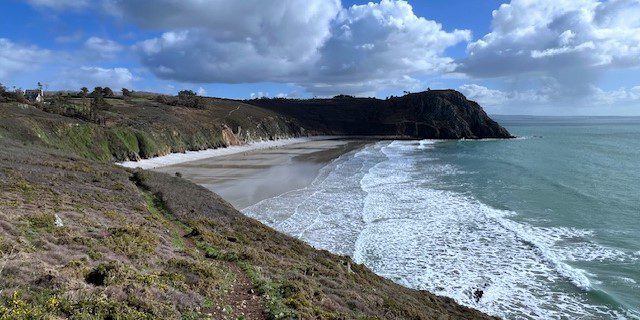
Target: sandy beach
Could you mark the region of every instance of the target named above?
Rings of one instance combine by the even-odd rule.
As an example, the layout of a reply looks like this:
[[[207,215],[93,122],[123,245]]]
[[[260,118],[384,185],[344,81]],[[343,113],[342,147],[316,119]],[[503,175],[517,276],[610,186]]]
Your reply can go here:
[[[344,154],[357,149],[372,141],[370,140],[327,139],[305,141],[268,148],[248,149],[246,151],[153,168],[153,170],[172,174],[179,174],[184,178],[201,185],[217,193],[240,210],[267,198],[273,197],[288,191],[304,187],[310,184],[324,165]]]

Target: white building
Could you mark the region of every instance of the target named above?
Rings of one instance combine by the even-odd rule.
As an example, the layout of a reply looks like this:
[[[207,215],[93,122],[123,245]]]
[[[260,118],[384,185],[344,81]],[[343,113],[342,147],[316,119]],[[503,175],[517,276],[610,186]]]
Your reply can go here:
[[[25,90],[25,94],[24,92],[25,98],[26,98],[31,101],[33,101],[41,103],[44,101],[44,94],[42,89],[36,89],[32,90]]]

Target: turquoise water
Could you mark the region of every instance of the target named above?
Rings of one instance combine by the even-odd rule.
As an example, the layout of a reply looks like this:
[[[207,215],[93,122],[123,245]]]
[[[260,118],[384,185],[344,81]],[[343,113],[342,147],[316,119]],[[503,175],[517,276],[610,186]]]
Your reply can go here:
[[[594,319],[639,319],[640,301],[640,118],[571,118],[497,117],[498,121],[520,138],[512,140],[456,141],[406,141],[380,142],[343,156],[325,167],[311,185],[261,202],[244,210],[246,214],[319,247],[341,254],[348,254],[374,271],[401,284],[451,297],[464,304],[509,319],[554,319],[571,318]]]

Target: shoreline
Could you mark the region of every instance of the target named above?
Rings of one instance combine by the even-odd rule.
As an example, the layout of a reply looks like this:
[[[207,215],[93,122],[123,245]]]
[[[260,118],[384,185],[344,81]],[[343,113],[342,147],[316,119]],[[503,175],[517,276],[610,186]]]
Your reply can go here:
[[[286,192],[306,187],[317,177],[321,169],[336,158],[358,149],[377,140],[359,139],[354,140],[335,138],[331,139],[313,140],[283,145],[278,147],[254,149],[248,151],[189,161],[151,169],[151,170],[179,176],[204,187],[216,193],[240,210],[268,198],[274,197]]]
[[[342,139],[345,137],[339,136],[314,136],[310,137],[303,137],[272,140],[252,142],[241,145],[230,146],[221,148],[216,148],[194,151],[190,151],[174,153],[170,153],[166,155],[135,161],[130,161],[116,162],[117,165],[128,168],[139,168],[147,170],[179,164],[193,161],[254,151],[281,147],[293,144],[319,140],[327,140]]]

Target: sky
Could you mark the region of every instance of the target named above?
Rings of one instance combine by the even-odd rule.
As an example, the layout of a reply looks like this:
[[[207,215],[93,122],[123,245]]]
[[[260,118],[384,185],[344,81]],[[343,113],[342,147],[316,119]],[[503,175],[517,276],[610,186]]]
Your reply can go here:
[[[383,97],[433,89],[456,89],[479,103],[491,114],[552,115],[640,115],[640,0],[423,0],[370,2],[349,0],[46,0],[0,0],[0,83],[10,88],[34,88],[39,81],[49,90],[78,90],[82,87],[108,86],[115,90],[122,88],[173,94],[186,88],[202,95],[243,99],[263,96],[296,98],[327,97],[339,94]]]

